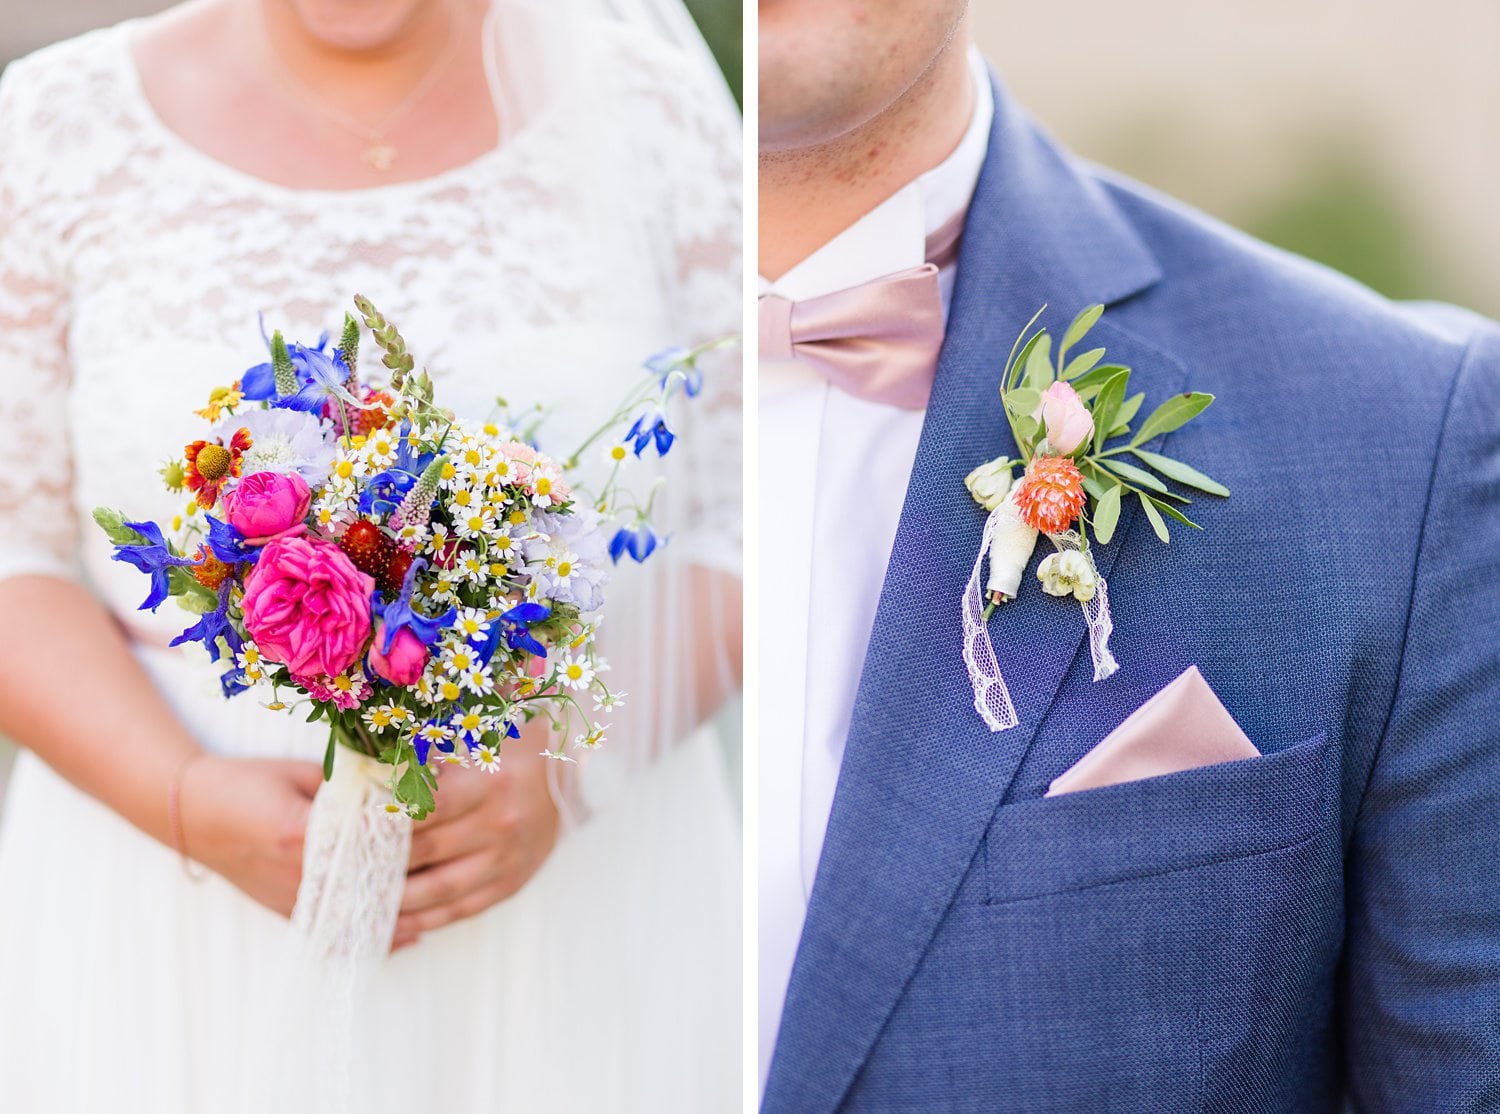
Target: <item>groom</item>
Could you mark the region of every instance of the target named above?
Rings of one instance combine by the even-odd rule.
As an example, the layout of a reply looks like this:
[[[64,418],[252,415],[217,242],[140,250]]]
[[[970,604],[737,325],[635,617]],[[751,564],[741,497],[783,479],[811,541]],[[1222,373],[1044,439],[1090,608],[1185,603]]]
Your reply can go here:
[[[1500,330],[1461,311],[1405,308],[1074,159],[1043,134],[968,48],[965,0],[761,1],[761,471],[764,601],[760,781],[760,1044],[765,1114],[970,1111],[1468,1111],[1500,1109]],[[962,482],[975,465],[1016,450],[999,407],[999,372],[1016,334],[1039,308],[1055,336],[1090,303],[1107,307],[1086,345],[1127,366],[1149,409],[1180,391],[1211,392],[1218,401],[1190,426],[1151,440],[1233,490],[1188,507],[1202,532],[1176,527],[1165,547],[1134,500],[1097,556],[1113,609],[1119,673],[1096,684],[1080,607],[1041,592],[1034,564],[988,625],[1020,725],[993,734],[976,714],[963,656],[960,600],[986,520]],[[1117,770],[1094,789],[1046,797],[1048,786],[1163,689],[1131,734],[1153,777]],[[1214,745],[1233,736],[1254,749],[1227,763]]]

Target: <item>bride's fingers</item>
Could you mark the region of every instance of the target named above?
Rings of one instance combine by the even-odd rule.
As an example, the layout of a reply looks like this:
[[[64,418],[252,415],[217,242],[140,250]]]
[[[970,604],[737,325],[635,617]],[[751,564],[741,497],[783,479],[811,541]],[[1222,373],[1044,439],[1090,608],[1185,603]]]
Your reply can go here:
[[[407,872],[414,872],[438,863],[442,863],[473,851],[484,845],[483,834],[472,830],[472,825],[454,824],[433,824],[430,819],[414,826]]]
[[[408,875],[401,906],[401,913],[415,913],[454,903],[491,881],[495,863],[493,854],[477,852]]]
[[[511,890],[505,879],[485,885],[464,895],[456,900],[417,912],[403,913],[397,920],[396,939],[417,938],[426,933],[464,919],[475,916],[510,896]]]

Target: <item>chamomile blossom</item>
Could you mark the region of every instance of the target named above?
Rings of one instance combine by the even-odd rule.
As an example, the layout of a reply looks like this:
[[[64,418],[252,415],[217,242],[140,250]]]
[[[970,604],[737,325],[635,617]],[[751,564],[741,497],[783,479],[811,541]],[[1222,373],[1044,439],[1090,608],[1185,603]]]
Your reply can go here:
[[[594,680],[595,670],[591,662],[583,654],[567,654],[562,657],[557,666],[557,682],[564,687],[575,691],[587,688]]]
[[[459,675],[459,683],[468,691],[477,696],[486,696],[492,694],[495,690],[494,680],[490,674],[482,665],[476,663]]]
[[[594,707],[599,711],[605,711],[623,707],[628,694],[624,692],[611,692],[607,691],[601,696],[596,696]]]
[[[579,735],[574,739],[575,745],[590,750],[597,750],[602,746],[607,731],[611,725],[604,724]]]
[[[364,712],[364,720],[369,727],[377,732],[386,730],[396,725],[407,716],[406,709],[391,703],[373,705]]]
[[[468,741],[471,745],[478,742],[487,730],[486,718],[478,708],[457,708],[457,714],[450,721],[450,726],[458,738]]]
[[[265,679],[265,663],[258,648],[253,641],[246,639],[235,659],[235,664],[243,674],[246,682],[252,684],[257,683]]]
[[[496,773],[500,767],[500,754],[498,750],[485,744],[478,744],[470,748],[470,759],[474,767],[488,773]]]

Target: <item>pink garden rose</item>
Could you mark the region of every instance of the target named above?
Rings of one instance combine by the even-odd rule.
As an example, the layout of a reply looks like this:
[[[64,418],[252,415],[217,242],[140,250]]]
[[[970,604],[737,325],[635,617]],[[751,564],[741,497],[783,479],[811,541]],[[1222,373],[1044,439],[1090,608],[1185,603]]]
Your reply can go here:
[[[229,524],[245,536],[246,544],[255,546],[263,545],[277,537],[303,533],[307,529],[303,521],[309,510],[311,495],[310,487],[299,475],[266,471],[254,473],[243,478],[236,487],[223,497],[224,512]]]
[[[1069,456],[1094,433],[1094,423],[1091,415],[1070,384],[1058,381],[1042,393],[1040,404],[1032,416],[1044,424],[1048,444],[1055,455]]]
[[[376,627],[374,639],[368,654],[370,668],[379,676],[393,685],[406,686],[415,684],[421,677],[429,657],[428,649],[410,629],[404,628],[398,630],[392,639],[389,654],[381,652],[385,639],[385,626],[383,622]]]
[[[267,543],[246,582],[243,609],[246,630],[267,658],[284,663],[295,677],[334,676],[357,662],[371,633],[371,595],[376,585],[371,577],[355,567],[338,545],[310,536],[282,536]]]

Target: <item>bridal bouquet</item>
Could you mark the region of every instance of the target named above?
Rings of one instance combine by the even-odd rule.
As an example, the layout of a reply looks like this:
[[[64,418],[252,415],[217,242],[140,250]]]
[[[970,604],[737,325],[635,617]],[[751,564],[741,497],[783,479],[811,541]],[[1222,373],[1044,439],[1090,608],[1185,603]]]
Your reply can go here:
[[[338,743],[389,767],[389,813],[421,819],[434,808],[439,761],[497,769],[503,741],[540,714],[562,733],[549,756],[568,761],[565,744],[572,721],[581,723],[573,745],[596,749],[605,736],[592,714],[619,705],[594,646],[612,563],[625,557],[644,562],[661,542],[644,507],[618,483],[622,464],[646,452],[666,455],[675,440],[666,413],[674,397],[697,395],[703,379],[695,361],[709,347],[663,352],[647,361],[642,382],[577,452],[561,460],[541,453],[501,400],[488,422],[460,418],[436,404],[431,377],[416,370],[403,338],[367,299],[354,299],[380,350],[389,379],[380,385],[360,378],[360,322],[348,314],[339,346],[288,344],[278,331],[269,340],[271,359],[214,392],[200,415],[213,426],[161,470],[168,490],[193,496],[185,512],[164,528],[100,508],[94,517],[116,545],[114,557],[150,575],[149,610],[172,597],[198,617],[171,644],[200,643],[226,667],[221,680],[226,696],[260,688],[275,711],[309,704],[308,721],[325,720],[331,730],[323,770],[331,778]],[[586,492],[576,477],[583,453],[613,431],[623,435],[605,450],[610,467],[602,489]]]

